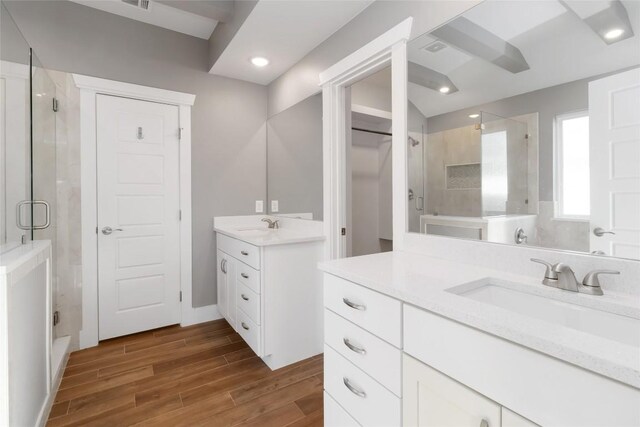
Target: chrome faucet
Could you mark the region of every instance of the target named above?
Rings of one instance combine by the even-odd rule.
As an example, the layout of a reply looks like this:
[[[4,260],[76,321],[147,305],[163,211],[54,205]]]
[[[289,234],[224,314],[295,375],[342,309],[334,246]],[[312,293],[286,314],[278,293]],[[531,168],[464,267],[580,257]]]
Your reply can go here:
[[[260,220],[263,222],[267,222],[268,224],[268,228],[271,229],[279,229],[279,220],[273,220],[268,218],[264,218]]]
[[[586,275],[581,283],[579,283],[573,271],[567,264],[561,263],[552,264],[546,261],[532,258],[531,261],[542,264],[546,266],[545,276],[541,283],[545,285],[573,292],[577,292],[600,296],[604,294],[598,277],[601,274],[620,274],[620,271],[610,270],[595,270],[590,272]]]

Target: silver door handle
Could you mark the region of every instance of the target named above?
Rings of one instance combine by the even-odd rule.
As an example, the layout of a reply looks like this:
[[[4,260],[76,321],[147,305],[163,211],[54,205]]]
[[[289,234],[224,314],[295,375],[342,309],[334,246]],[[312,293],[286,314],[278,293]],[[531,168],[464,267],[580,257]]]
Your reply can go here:
[[[116,231],[123,231],[123,229],[119,228],[113,229],[109,226],[106,226],[101,230],[104,235],[109,235]]]
[[[245,256],[247,256],[250,254],[246,251],[241,251],[241,254]]]
[[[366,392],[352,385],[350,381],[347,377],[343,377],[343,381],[345,386],[354,394],[360,397],[365,398],[366,398]]]
[[[242,325],[243,329],[248,330],[250,329],[249,326],[245,325],[247,324],[243,322],[241,322],[241,327]]]
[[[50,206],[47,201],[41,200],[23,200],[16,205],[16,225],[19,229],[24,230],[42,230],[48,228],[50,224]],[[41,225],[33,225],[35,224],[28,225],[22,224],[21,219],[21,211],[23,205],[43,205],[45,208],[45,223]]]
[[[359,304],[353,302],[346,298],[343,298],[343,303],[351,308],[362,311],[365,311],[367,306]]]
[[[245,278],[246,279],[250,278],[248,277],[250,276],[245,273],[241,273],[241,277]]]
[[[241,294],[241,298],[246,301],[249,301],[249,299],[245,294]]]
[[[227,263],[226,259],[222,259],[221,262],[221,271],[226,274],[227,273],[226,264]]]
[[[356,346],[351,343],[348,338],[343,338],[343,341],[345,345],[346,346],[351,350],[356,353],[363,355],[367,354],[366,353],[366,350],[362,348]]]
[[[593,234],[598,237],[602,237],[605,234],[609,234],[614,235],[617,233],[610,231],[604,230],[604,229],[600,227],[596,227],[593,231]]]

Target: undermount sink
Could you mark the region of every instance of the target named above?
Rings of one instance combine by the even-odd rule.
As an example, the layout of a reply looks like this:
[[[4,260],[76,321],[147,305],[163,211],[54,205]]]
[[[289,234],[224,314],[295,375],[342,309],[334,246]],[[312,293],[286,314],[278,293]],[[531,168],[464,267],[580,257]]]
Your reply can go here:
[[[236,232],[241,235],[248,237],[259,237],[266,236],[275,231],[275,230],[264,227],[247,227],[245,228],[240,228],[236,229]]]
[[[640,318],[614,313],[601,307],[596,308],[565,301],[570,297],[577,297],[577,295],[561,295],[567,292],[558,289],[548,288],[541,285],[540,289],[527,289],[531,286],[491,279],[485,279],[480,281],[470,283],[447,289],[448,292],[467,298],[514,312],[519,314],[559,325],[635,347],[640,347]],[[593,306],[597,306],[598,301],[593,301]]]

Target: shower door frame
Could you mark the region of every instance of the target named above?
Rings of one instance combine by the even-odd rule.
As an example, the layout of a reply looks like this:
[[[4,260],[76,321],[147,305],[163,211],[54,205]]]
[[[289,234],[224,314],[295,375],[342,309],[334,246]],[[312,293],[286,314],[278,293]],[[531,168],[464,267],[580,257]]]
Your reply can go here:
[[[221,318],[215,305],[195,308],[192,305],[192,287],[191,158],[191,108],[195,101],[195,95],[82,75],[72,74],[75,85],[80,91],[81,190],[82,240],[82,327],[79,338],[80,349],[96,346],[99,340],[98,302],[98,252],[97,229],[97,120],[96,109],[97,95],[102,94],[178,106],[180,134],[179,151],[180,227],[180,257],[181,325],[184,326]]]

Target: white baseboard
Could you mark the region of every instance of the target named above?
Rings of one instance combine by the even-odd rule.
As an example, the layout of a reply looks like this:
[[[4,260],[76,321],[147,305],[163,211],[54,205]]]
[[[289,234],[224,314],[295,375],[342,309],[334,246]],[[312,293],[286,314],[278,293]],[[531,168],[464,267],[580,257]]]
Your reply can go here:
[[[183,316],[181,326],[187,326],[210,321],[220,319],[223,317],[218,310],[217,305],[215,304],[206,306],[193,308],[189,311],[187,316]]]

